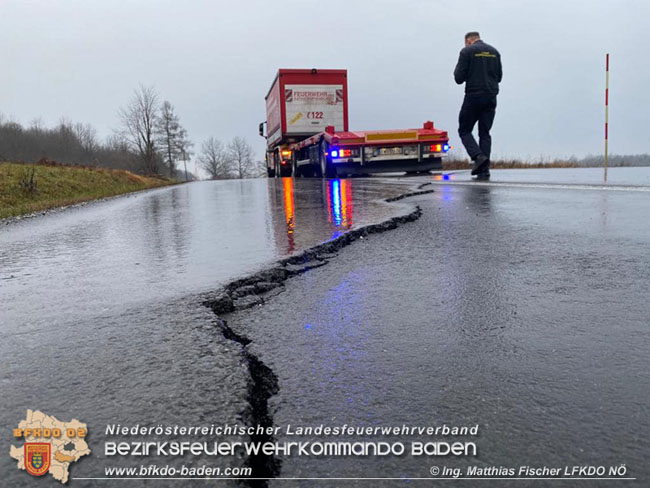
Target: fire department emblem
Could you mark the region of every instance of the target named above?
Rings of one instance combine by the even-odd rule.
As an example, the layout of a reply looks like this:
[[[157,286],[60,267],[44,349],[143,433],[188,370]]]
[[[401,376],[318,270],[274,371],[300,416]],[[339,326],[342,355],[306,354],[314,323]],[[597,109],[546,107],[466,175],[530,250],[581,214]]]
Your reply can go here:
[[[51,445],[48,443],[24,443],[25,464],[25,468],[28,473],[35,476],[40,476],[45,474],[49,471],[51,456]]]
[[[66,422],[61,421],[40,411],[28,409],[25,417],[13,431],[13,436],[16,442],[23,442],[18,446],[11,445],[9,454],[16,462],[16,466],[19,470],[26,471],[33,476],[42,476],[48,474],[63,484],[67,483],[69,476],[69,467],[83,457],[92,453],[86,442],[86,438],[88,431],[88,426],[76,419]]]

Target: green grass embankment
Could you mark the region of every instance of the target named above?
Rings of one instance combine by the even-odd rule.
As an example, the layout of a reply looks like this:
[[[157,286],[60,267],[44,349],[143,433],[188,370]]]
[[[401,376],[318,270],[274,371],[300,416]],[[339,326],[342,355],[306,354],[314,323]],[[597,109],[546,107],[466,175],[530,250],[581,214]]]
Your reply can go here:
[[[160,177],[147,177],[135,174],[128,171],[89,167],[64,165],[48,162],[44,164],[33,164],[0,162],[0,219],[41,211],[49,209],[147,189],[175,184],[175,181]]]

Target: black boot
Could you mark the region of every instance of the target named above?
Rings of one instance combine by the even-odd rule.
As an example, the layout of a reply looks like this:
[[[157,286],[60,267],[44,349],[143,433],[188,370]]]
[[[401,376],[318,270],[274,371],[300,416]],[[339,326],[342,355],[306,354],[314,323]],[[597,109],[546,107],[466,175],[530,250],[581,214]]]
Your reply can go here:
[[[471,175],[475,176],[478,175],[483,172],[483,167],[487,164],[489,164],[489,160],[488,157],[483,154],[480,154],[475,158],[473,167],[471,171]]]
[[[476,176],[477,176],[477,180],[489,180],[490,178],[490,173],[489,166],[490,168],[490,163],[489,158],[481,168],[480,171]]]

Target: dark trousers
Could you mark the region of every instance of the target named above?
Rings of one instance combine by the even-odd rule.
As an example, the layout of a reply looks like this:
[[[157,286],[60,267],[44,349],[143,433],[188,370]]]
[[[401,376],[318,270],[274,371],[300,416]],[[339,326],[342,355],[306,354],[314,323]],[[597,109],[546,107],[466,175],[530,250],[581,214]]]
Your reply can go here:
[[[494,120],[497,102],[495,95],[466,95],[459,114],[459,136],[469,156],[473,160],[480,154],[484,154],[489,160],[491,149],[491,141],[490,130]],[[477,143],[472,133],[474,126],[478,122],[479,143]]]

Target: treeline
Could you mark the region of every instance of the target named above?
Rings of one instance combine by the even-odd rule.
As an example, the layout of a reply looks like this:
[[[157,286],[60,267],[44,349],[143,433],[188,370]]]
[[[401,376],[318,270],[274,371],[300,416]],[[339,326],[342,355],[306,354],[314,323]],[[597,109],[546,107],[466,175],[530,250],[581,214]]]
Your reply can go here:
[[[0,114],[0,161],[14,161],[35,162],[45,159],[67,164],[93,166],[127,170],[146,175],[162,175],[178,179],[193,179],[194,175],[187,171],[187,162],[194,156],[193,143],[170,102],[165,100],[161,102],[158,93],[151,87],[140,86],[127,104],[118,110],[119,126],[102,142],[92,126],[63,119],[54,127],[45,127],[38,118],[27,127]],[[202,143],[198,161],[211,178],[243,178],[260,176],[262,163],[255,162],[252,148],[243,138],[237,137],[224,147],[213,137]]]
[[[495,168],[507,169],[512,168],[561,168],[602,167],[604,163],[604,155],[588,155],[582,158],[578,158],[574,156],[567,158],[551,158],[542,156],[534,159],[504,158],[496,158],[492,160],[492,166]],[[650,166],[650,154],[637,154],[635,155],[608,155],[608,167],[637,167]],[[468,169],[471,165],[469,159],[453,156],[446,159],[443,163],[444,169]]]
[[[650,166],[650,154],[636,154],[634,155],[608,155],[608,166],[617,167],[627,167]],[[571,158],[571,159],[576,161],[577,165],[586,167],[603,166],[604,162],[604,155],[589,155],[578,160]]]
[[[256,177],[266,176],[266,166],[264,162],[260,161],[254,161],[253,149],[242,137],[235,137],[230,143],[226,144],[211,136],[209,139],[203,142],[198,157],[198,162],[211,179],[222,179]]]
[[[137,170],[136,163],[136,156],[129,149],[125,142],[116,136],[111,136],[104,142],[100,142],[94,128],[87,124],[75,124],[63,119],[54,128],[45,128],[39,120],[35,120],[29,127],[23,127],[20,123],[6,119],[0,114],[0,161],[16,161],[35,162],[45,158],[76,165],[100,166],[119,169]]]

